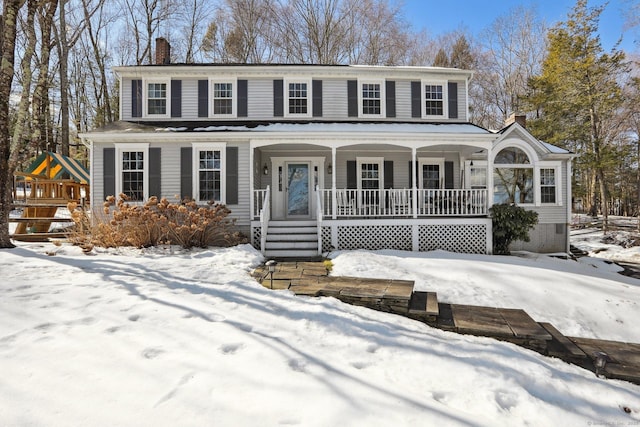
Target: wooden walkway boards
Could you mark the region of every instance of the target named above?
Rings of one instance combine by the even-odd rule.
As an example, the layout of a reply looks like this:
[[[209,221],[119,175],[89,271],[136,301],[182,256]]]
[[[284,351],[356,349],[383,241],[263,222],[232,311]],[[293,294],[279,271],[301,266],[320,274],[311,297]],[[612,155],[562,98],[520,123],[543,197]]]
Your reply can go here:
[[[413,291],[414,281],[329,276],[328,271],[322,262],[300,262],[293,261],[278,263],[272,276],[265,266],[258,267],[251,273],[264,287],[276,289],[288,289],[297,295],[334,297],[350,304],[363,306],[373,309],[405,316],[444,330],[465,334],[489,337],[510,342],[546,355],[556,357],[590,370],[605,378],[620,379],[640,385],[640,344],[629,343],[565,336],[549,323],[535,321],[524,310],[442,303],[438,301],[436,292]],[[603,369],[595,369],[596,356],[605,354],[606,364]]]

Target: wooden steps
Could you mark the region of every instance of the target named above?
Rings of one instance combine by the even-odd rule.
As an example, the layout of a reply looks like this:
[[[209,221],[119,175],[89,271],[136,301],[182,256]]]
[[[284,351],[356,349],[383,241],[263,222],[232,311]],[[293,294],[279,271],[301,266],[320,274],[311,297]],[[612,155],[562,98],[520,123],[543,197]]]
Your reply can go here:
[[[640,344],[570,337],[564,335],[550,323],[534,321],[524,310],[443,303],[439,302],[436,292],[413,291],[414,281],[329,276],[323,262],[286,261],[278,264],[273,276],[273,289],[287,289],[298,295],[333,297],[350,304],[363,306],[373,309],[401,315],[423,322],[436,328],[453,332],[492,338],[513,343],[545,355],[556,357],[589,370],[607,378],[621,379],[640,385]],[[271,287],[271,276],[263,265],[251,273],[265,287]],[[603,370],[596,370],[594,363],[597,352],[606,353],[609,360]]]

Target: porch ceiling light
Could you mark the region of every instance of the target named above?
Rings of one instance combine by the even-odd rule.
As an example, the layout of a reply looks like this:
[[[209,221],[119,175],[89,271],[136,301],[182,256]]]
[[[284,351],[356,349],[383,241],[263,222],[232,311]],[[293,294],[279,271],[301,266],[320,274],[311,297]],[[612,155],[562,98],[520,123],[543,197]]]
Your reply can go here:
[[[263,173],[264,175],[268,175],[269,173],[268,164],[267,166],[266,162],[263,168]]]

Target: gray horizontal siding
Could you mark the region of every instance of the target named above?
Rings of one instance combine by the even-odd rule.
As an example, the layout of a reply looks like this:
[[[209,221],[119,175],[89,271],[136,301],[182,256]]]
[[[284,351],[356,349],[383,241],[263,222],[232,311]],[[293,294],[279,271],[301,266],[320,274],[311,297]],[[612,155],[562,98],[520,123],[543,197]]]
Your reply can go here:
[[[329,80],[323,80],[323,118],[329,120],[343,120],[348,118],[347,109],[348,105],[347,98],[347,80],[327,79]]]
[[[411,119],[411,81],[396,81],[396,119],[407,120]]]
[[[182,120],[198,120],[198,79],[184,79],[182,85]]]
[[[467,117],[467,106],[466,87],[466,83],[464,80],[460,81],[453,81],[451,82],[456,82],[458,85],[457,99],[458,107],[458,119],[455,119],[455,121],[460,121],[464,122],[468,120]]]
[[[248,115],[247,119],[252,120],[268,120],[273,119],[273,79],[253,79],[248,81],[247,85],[248,93],[248,107],[247,111]],[[242,120],[246,120],[244,117]]]
[[[510,245],[510,251],[515,251],[522,250],[543,253],[566,252],[566,227],[564,223],[557,227],[556,224],[538,224],[534,229],[529,232],[530,242],[516,241]]]
[[[132,118],[131,111],[132,113],[132,102],[131,93],[132,79],[122,79],[121,86],[121,107],[120,116],[121,120],[131,120]]]

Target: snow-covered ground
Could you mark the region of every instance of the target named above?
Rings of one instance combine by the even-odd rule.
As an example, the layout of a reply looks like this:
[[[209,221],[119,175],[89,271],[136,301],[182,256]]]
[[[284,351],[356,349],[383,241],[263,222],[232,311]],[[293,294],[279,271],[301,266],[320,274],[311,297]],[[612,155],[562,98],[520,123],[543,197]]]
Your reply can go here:
[[[185,251],[175,248],[96,250],[85,256],[78,247],[22,243],[16,249],[0,251],[0,426],[379,426],[462,425],[467,426],[634,425],[640,423],[640,387],[621,381],[599,379],[588,371],[503,342],[440,331],[409,319],[348,305],[331,298],[296,297],[289,292],[264,289],[249,276],[250,269],[264,260],[248,245],[225,249]],[[354,252],[333,254],[336,274],[415,279],[419,288],[437,290],[442,300],[526,308],[537,320],[549,320],[568,334],[640,341],[636,327],[640,282],[590,265],[541,257],[518,258],[457,255],[441,252],[423,254]]]

